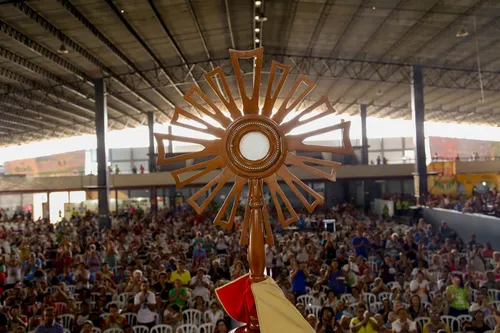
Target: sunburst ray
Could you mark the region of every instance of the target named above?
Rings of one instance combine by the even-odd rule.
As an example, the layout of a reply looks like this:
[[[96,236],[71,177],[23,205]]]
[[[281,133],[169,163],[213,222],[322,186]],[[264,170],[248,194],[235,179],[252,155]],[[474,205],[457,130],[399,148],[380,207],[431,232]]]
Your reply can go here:
[[[215,140],[206,140],[161,133],[155,133],[154,135],[157,142],[158,148],[158,155],[157,164],[162,165],[202,157],[218,155],[222,146],[222,140],[217,139]],[[196,152],[188,153],[176,156],[170,157],[166,157],[166,154],[164,144],[164,140],[173,141],[186,142],[198,144],[203,146],[205,148],[203,150]]]
[[[349,133],[350,126],[350,122],[342,122],[342,123],[325,127],[304,133],[295,135],[287,135],[288,143],[288,149],[292,151],[297,150],[319,152],[327,152],[341,154],[354,154],[350,140]],[[303,141],[311,137],[318,135],[327,133],[336,130],[343,130],[342,141],[342,147],[328,147],[319,145],[309,144],[305,144]]]
[[[231,61],[237,81],[241,99],[243,104],[243,110],[244,114],[259,114],[259,105],[261,73],[263,58],[263,48],[257,48],[257,49],[245,51],[230,50],[230,55]],[[251,97],[248,97],[239,61],[239,59],[248,59],[250,58],[254,58],[254,77]]]
[[[276,100],[278,97],[291,69],[291,66],[286,65],[279,63],[275,61],[272,61],[266,94],[264,105],[262,109],[262,115],[267,117],[271,117],[272,113]],[[276,74],[278,68],[282,69],[283,71],[275,89],[273,93],[272,91]]]
[[[201,90],[198,86],[193,84],[188,92],[184,95],[184,99],[199,111],[219,123],[222,127],[226,128],[231,124],[231,119],[225,116],[211,99],[206,96]],[[197,102],[194,98],[195,94],[200,98],[212,108],[213,112],[210,111],[201,104]]]
[[[234,222],[234,218],[238,209],[240,201],[241,193],[247,181],[245,178],[239,177],[237,176],[233,185],[224,202],[220,208],[214,220],[214,224],[221,226],[228,230],[232,230]],[[231,202],[233,202],[229,218],[227,221],[222,220],[226,211],[228,207]]]
[[[224,75],[220,66],[211,71],[202,75],[209,84],[212,89],[217,95],[221,101],[226,107],[233,120],[239,119],[242,115],[241,111],[238,108],[233,97]],[[222,84],[222,89],[225,91],[221,91],[217,85],[215,79],[217,76]]]
[[[222,157],[218,156],[213,159],[182,168],[171,172],[171,174],[174,179],[176,183],[176,188],[181,188],[193,182],[209,173],[226,165]],[[187,172],[193,172],[198,170],[198,172],[188,177],[183,180],[180,179],[180,175]]]
[[[224,138],[224,129],[220,128],[221,127],[216,127],[210,124],[201,118],[176,106],[174,114],[171,120],[171,125],[177,126],[196,131],[202,131],[214,136],[219,139]],[[183,123],[179,121],[180,116],[192,120],[197,123],[205,127],[203,128],[197,127],[189,124]]]
[[[210,204],[216,195],[229,180],[231,178],[235,175],[229,168],[225,167],[219,174],[206,185],[198,191],[191,196],[186,202],[193,207],[197,214],[201,214],[206,207]],[[200,206],[197,202],[199,197],[200,197],[211,189],[215,184],[216,186]]]
[[[271,118],[279,124],[280,124],[293,109],[313,90],[316,85],[311,81],[304,75],[300,74],[297,78],[288,94],[285,98],[283,102],[278,110]],[[294,96],[298,89],[303,85],[305,86],[304,90],[300,93],[298,97],[291,102],[290,101]]]

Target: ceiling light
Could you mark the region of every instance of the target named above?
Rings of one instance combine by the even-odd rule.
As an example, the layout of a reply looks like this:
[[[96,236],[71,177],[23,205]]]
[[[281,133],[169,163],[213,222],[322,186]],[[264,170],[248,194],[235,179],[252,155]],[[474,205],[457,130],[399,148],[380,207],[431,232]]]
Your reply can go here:
[[[461,38],[465,37],[469,35],[468,31],[463,27],[461,27],[461,29],[456,33],[456,37]]]
[[[255,5],[256,7],[260,7],[262,3],[261,1],[255,1]]]
[[[258,33],[260,32],[260,28],[255,28],[255,32]]]
[[[255,43],[260,43],[260,39],[258,38],[256,38],[255,41]]]
[[[69,52],[67,48],[66,48],[64,43],[62,43],[60,47],[57,51],[59,54],[67,54]]]
[[[374,6],[371,8],[374,10],[377,8]]]
[[[267,17],[262,13],[259,13],[261,14],[255,16],[255,20],[259,22],[263,22],[267,21]]]
[[[126,12],[124,11],[126,10],[122,9],[120,11],[122,14]]]

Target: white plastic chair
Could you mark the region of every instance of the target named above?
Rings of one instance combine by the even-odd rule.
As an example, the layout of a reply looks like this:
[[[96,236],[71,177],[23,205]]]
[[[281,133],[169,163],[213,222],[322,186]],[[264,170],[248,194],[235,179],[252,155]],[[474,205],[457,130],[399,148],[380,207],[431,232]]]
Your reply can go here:
[[[500,301],[493,301],[489,303],[489,304],[493,306],[497,311],[500,310]]]
[[[134,298],[135,294],[130,292],[124,292],[118,295],[118,301],[122,303],[123,304],[127,304],[127,303],[130,298]]]
[[[496,321],[493,315],[490,315],[485,317],[484,322],[491,328],[495,328],[496,326]]]
[[[65,329],[64,327],[63,332],[64,333],[70,333],[72,332],[68,329]]]
[[[56,315],[62,315],[67,306],[67,304],[63,302],[57,302],[55,303],[56,307]]]
[[[176,329],[175,333],[199,333],[199,330],[197,326],[196,325],[184,324],[182,325],[181,325]]]
[[[420,332],[424,331],[423,330],[424,325],[430,321],[430,317],[417,317],[415,320],[417,327],[418,331]]]
[[[106,308],[110,309],[109,308],[109,306],[113,304],[117,306],[120,311],[125,305],[125,304],[118,300],[116,301],[112,301],[106,304]]]
[[[374,302],[369,305],[369,307],[371,312],[376,314],[377,313],[382,310],[383,306],[383,303],[381,302]]]
[[[447,315],[443,315],[442,317],[441,315],[441,320],[446,324],[447,324],[450,329],[450,331],[454,333],[456,332],[460,332],[461,329],[460,322],[456,317],[451,316]]]
[[[392,294],[389,292],[382,292],[378,294],[378,299],[381,303],[384,299],[389,299],[390,301]]]
[[[96,327],[92,328],[92,333],[101,333],[101,329]]]
[[[364,303],[368,305],[368,306],[373,303],[376,302],[376,296],[374,294],[370,293],[363,293],[362,295],[362,299]]]
[[[199,326],[199,333],[213,333],[215,329],[215,328],[214,324],[210,323],[206,323]]]
[[[305,312],[308,314],[314,314],[316,317],[317,318],[319,317],[319,313],[322,307],[318,305],[307,305],[305,309]]]
[[[159,324],[161,325],[157,325],[151,328],[150,333],[173,333],[173,328],[169,325],[163,324]]]
[[[476,302],[476,298],[478,293],[478,290],[474,289],[471,289],[471,294],[472,302]]]
[[[198,310],[193,309],[189,309],[182,312],[185,325],[186,324],[196,325],[196,326],[200,325],[202,316],[202,312]]]
[[[123,333],[123,330],[118,328],[109,328],[111,329],[107,329],[101,333]]]
[[[473,318],[471,315],[460,315],[458,316],[457,317],[457,318],[459,321],[461,325],[466,321],[472,322]]]
[[[494,289],[488,289],[488,296],[491,301],[500,301],[500,290]]]
[[[315,305],[316,305],[316,301],[314,297],[310,295],[301,295],[296,299],[297,303],[300,303],[304,305],[304,306]]]
[[[352,295],[348,293],[341,295],[341,300],[345,303],[343,304],[348,304],[350,299],[351,299]]]
[[[67,288],[70,294],[73,295],[75,292],[75,286],[73,285],[68,285]]]
[[[60,319],[63,326],[63,328],[72,330],[73,326],[74,315],[70,314],[62,314],[64,315],[59,315],[58,318]]]
[[[121,315],[125,317],[127,321],[127,323],[131,325],[132,327],[136,325],[137,325],[137,314],[133,313],[122,313]]]
[[[312,292],[312,288],[308,287],[306,287],[306,294],[311,294]]]
[[[138,325],[133,327],[133,332],[136,333],[149,333],[149,329],[147,326],[139,325]]]

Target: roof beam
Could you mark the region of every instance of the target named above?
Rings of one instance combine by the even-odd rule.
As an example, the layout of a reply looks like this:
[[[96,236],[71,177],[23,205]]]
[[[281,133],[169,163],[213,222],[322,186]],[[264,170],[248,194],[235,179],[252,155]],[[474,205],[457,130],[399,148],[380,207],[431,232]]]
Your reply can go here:
[[[336,50],[341,46],[344,38],[349,31],[351,27],[358,17],[359,11],[363,9],[363,4],[365,0],[361,0],[358,5],[354,13],[351,17],[347,24],[344,27],[339,39],[336,42],[331,52],[330,53],[330,57],[334,56],[332,55],[338,56],[339,51]]]
[[[175,83],[169,75],[163,70],[163,66],[162,62],[156,55],[150,47],[125,18],[120,11],[116,6],[112,0],[105,0],[105,1],[126,28],[129,33],[133,35],[135,39],[139,42],[153,60],[155,64],[171,84]],[[153,89],[170,107],[175,108],[174,103],[162,92],[156,89]],[[173,87],[180,96],[183,96],[184,94],[178,87],[174,85]],[[57,0],[63,3],[68,3],[68,8],[72,6],[69,0]],[[132,68],[136,68],[134,63],[129,60]],[[156,86],[154,84],[147,81],[152,87]],[[70,10],[70,12],[77,9],[73,6],[74,9]]]
[[[67,90],[84,98],[93,96],[93,83],[91,78],[83,71],[76,66],[62,58],[55,53],[33,40],[5,22],[0,19],[0,30],[5,34],[22,45],[23,45],[35,53],[48,59],[75,76],[78,80],[82,81],[82,86],[75,85],[77,91],[73,87],[63,86]],[[114,96],[111,92],[109,96],[126,107],[129,108],[138,113],[142,113],[144,112],[136,108],[128,102],[119,96]],[[82,93],[82,88],[86,85],[92,88],[91,93]],[[121,114],[128,115],[124,111],[118,110],[110,106],[109,108]],[[139,120],[131,116],[137,123]],[[95,101],[89,97],[89,101],[93,102]]]
[[[291,34],[292,34],[293,23],[295,20],[298,4],[299,0],[290,0],[289,3],[289,9],[287,15],[283,16],[283,20],[281,25],[280,26],[284,27],[286,22],[286,28],[281,31],[285,34],[283,35],[282,35],[280,39],[282,44],[280,49],[281,49],[283,54],[287,53],[288,46]],[[286,18],[288,18],[289,19],[285,22]],[[254,18],[251,19],[254,20]]]
[[[225,4],[225,8],[228,25],[230,40],[232,49],[236,49],[235,44],[235,42],[232,27],[230,12],[228,1],[229,0],[224,0]]]
[[[185,56],[179,46],[162,17],[160,13],[157,8],[154,0],[147,0],[157,20],[161,25],[163,30],[168,37],[169,40],[180,59],[182,63],[188,71],[188,74],[196,85],[198,85],[192,73],[187,65],[188,62]],[[179,91],[181,90],[174,84],[175,89]],[[164,72],[167,77],[171,78]],[[169,80],[173,83],[172,79]],[[183,95],[182,91],[181,93],[182,97]]]
[[[164,112],[159,106],[150,101],[142,95],[135,91],[137,89],[131,85],[131,83],[125,81],[122,77],[118,75],[89,52],[83,47],[67,36],[25,3],[15,3],[14,6],[20,11],[37,23],[43,28],[57,38],[63,43],[84,57],[85,59],[99,68],[107,75],[113,78],[113,80],[124,87],[137,98],[149,105],[154,109]],[[97,32],[100,36],[104,37],[84,16],[77,11],[73,12],[70,11],[77,19],[81,19],[83,24],[92,32]],[[64,4],[68,1],[61,0]],[[90,25],[85,25],[86,22]]]

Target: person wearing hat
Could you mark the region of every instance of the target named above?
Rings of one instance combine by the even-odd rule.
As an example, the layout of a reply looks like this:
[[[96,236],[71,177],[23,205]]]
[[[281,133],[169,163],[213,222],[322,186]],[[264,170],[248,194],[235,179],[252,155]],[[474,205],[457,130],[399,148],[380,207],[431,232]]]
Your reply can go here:
[[[169,282],[169,278],[168,275],[172,272],[169,268],[168,270],[168,274],[167,272],[163,272],[159,273],[158,277],[158,281],[152,286],[156,293],[159,293],[161,298],[164,299],[168,299],[168,295],[169,291],[173,288],[173,284]]]
[[[180,280],[183,286],[187,286],[191,280],[191,275],[189,271],[184,269],[185,263],[182,261],[178,261],[177,268],[171,275],[170,282],[173,283],[177,280]]]
[[[397,309],[397,311],[398,319],[393,322],[392,324],[392,328],[394,333],[416,333],[417,329],[416,322],[410,320],[409,317],[407,309],[403,306]]]
[[[377,322],[370,313],[367,309],[365,303],[359,303],[356,310],[356,317],[351,319],[350,327],[352,333],[377,333],[379,326]]]
[[[88,320],[83,323],[82,328],[80,332],[81,333],[92,333],[94,326],[92,322],[93,321]]]
[[[201,296],[207,303],[210,299],[211,281],[204,268],[198,268],[197,273],[190,281],[189,286],[192,290],[192,296],[195,298]]]

